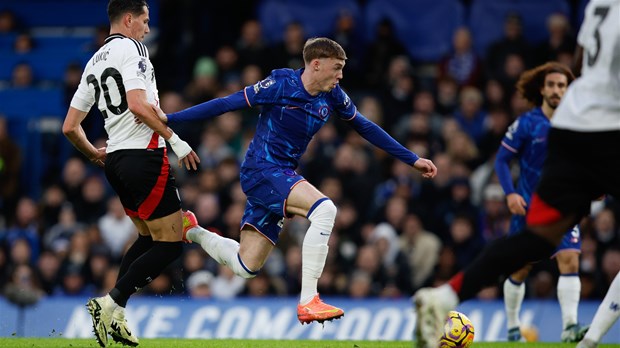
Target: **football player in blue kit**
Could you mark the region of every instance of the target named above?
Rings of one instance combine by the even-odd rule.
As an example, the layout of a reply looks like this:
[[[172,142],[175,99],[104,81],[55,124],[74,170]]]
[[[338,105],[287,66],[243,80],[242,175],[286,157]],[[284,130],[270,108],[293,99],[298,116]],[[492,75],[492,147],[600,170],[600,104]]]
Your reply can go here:
[[[317,283],[325,264],[328,251],[328,242],[338,210],[332,201],[295,171],[311,139],[332,115],[347,123],[367,140],[422,173],[424,178],[433,178],[437,172],[436,166],[428,159],[420,158],[400,144],[378,126],[360,114],[352,101],[339,85],[347,57],[341,46],[329,38],[312,38],[306,42],[303,51],[305,67],[299,70],[276,69],[265,79],[228,96],[215,99],[167,116],[156,107],[162,121],[170,123],[215,117],[229,111],[258,106],[262,107],[255,133],[240,169],[240,183],[247,197],[247,202],[241,225],[240,243],[217,235],[198,226],[195,216],[189,211],[185,213],[184,230],[186,240],[199,243],[216,261],[229,267],[238,275],[247,278],[255,277],[276,244],[285,218],[297,215],[305,217],[311,222],[302,245],[302,285],[297,317],[302,324],[337,319],[344,315],[343,310],[320,301],[317,289]]]
[[[568,86],[575,79],[569,68],[557,62],[549,62],[523,73],[517,83],[517,89],[527,101],[536,107],[522,115],[510,126],[497,153],[495,167],[497,175],[506,195],[508,207],[513,215],[509,234],[519,233],[526,226],[525,215],[535,188],[539,181],[547,151],[547,135],[551,126],[550,121]],[[561,307],[563,331],[560,338],[565,342],[578,342],[587,330],[587,326],[580,326],[577,321],[577,316],[581,287],[579,275],[579,258],[581,243],[579,226],[577,225],[567,231],[561,243],[552,257],[556,258],[560,274],[557,287],[557,295]],[[507,317],[508,341],[521,341],[519,314],[525,293],[524,282],[532,268],[531,263],[509,276],[504,283],[504,300]],[[519,160],[520,173],[516,190],[514,187],[509,164],[515,157]]]

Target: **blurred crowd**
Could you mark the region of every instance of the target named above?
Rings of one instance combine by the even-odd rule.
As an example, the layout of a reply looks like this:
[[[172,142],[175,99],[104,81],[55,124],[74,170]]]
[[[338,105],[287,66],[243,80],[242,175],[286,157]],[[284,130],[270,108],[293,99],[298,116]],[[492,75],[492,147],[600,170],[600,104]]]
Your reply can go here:
[[[548,40],[532,46],[522,35],[522,19],[514,13],[506,17],[503,38],[489,46],[484,56],[475,53],[468,28],[458,29],[454,34],[451,53],[437,62],[413,62],[387,20],[378,25],[375,40],[367,42],[358,37],[354,18],[343,13],[330,36],[345,48],[348,58],[341,84],[363,113],[418,155],[432,159],[440,171],[434,180],[424,180],[412,169],[369,144],[346,124],[333,118],[319,131],[297,170],[339,207],[326,266],[319,283],[320,294],[358,298],[410,296],[420,286],[440,284],[471,262],[488,241],[508,233],[510,218],[503,191],[493,170],[494,155],[508,126],[530,107],[513,87],[522,71],[552,59],[572,65],[576,33],[565,16],[558,14],[548,17]],[[100,170],[76,152],[65,162],[47,168],[42,196],[29,198],[20,182],[20,164],[37,158],[24,158],[7,130],[5,119],[0,116],[0,289],[7,296],[19,289],[29,289],[34,296],[88,296],[105,293],[113,287],[122,255],[138,234]],[[262,41],[261,26],[249,8],[240,10],[234,20],[212,18],[209,26],[201,26],[189,2],[162,1],[159,34],[148,43],[156,71],[162,109],[168,113],[235,92],[264,78],[274,68],[303,68],[302,50],[306,37],[302,24],[293,22],[287,26],[280,42],[269,46]],[[191,145],[202,160],[198,173],[175,168],[183,209],[192,209],[203,227],[237,240],[246,199],[239,185],[239,166],[253,133],[259,109],[250,109],[224,114],[209,122],[192,122],[173,127]],[[183,256],[139,294],[224,298],[240,296],[295,296],[300,292],[301,264],[301,242],[309,221],[297,217],[286,221],[278,246],[257,278],[244,280],[210,258],[199,246],[187,244]],[[583,299],[601,298],[620,266],[619,204],[613,197],[606,197],[582,224],[581,282]],[[528,298],[554,298],[558,272],[554,261],[537,264],[527,283]],[[84,130],[97,146],[106,146],[101,117],[95,109],[88,117]],[[70,65],[63,83],[67,105],[79,81],[82,66]],[[28,67],[17,66],[8,87],[36,84]],[[26,31],[15,41],[15,49],[28,49],[36,44]],[[498,286],[484,289],[478,296],[491,300],[502,295]],[[107,34],[107,28],[99,28],[92,45],[97,48]],[[3,13],[0,17],[0,32],[11,29]],[[187,15],[188,20],[179,25],[177,15]]]

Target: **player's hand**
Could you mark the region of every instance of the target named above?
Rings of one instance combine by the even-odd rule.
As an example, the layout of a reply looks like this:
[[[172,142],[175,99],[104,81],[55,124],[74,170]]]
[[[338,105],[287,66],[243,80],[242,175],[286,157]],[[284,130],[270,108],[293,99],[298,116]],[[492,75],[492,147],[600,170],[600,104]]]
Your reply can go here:
[[[104,167],[107,154],[106,153],[106,147],[102,147],[97,149],[97,153],[92,157],[88,159],[94,164],[100,167]]]
[[[180,159],[179,158],[178,164],[180,168],[184,165],[188,171],[191,167],[191,169],[196,170],[198,169],[198,165],[200,162],[200,160],[197,154],[192,150],[188,155]]]
[[[510,212],[515,215],[522,215],[522,216],[526,215],[526,209],[527,204],[522,196],[516,193],[512,193],[508,195],[507,194],[506,200],[507,198],[507,204]]]
[[[168,118],[167,116],[159,106],[154,104],[150,104],[152,108],[157,114],[157,115],[159,118],[163,123],[167,123],[168,122]]]
[[[436,176],[437,174],[437,168],[432,161],[424,158],[420,158],[414,163],[413,167],[420,172],[421,172],[423,177],[426,178],[432,178]]]

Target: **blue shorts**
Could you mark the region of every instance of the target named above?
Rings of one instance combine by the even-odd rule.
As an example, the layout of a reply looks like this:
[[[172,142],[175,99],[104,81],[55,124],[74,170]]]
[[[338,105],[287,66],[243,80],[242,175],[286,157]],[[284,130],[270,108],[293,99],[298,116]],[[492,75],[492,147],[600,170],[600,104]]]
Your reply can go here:
[[[572,229],[566,232],[560,244],[557,248],[552,258],[559,252],[567,250],[575,250],[580,252],[581,246],[580,228],[576,224]],[[525,220],[525,216],[517,215],[513,215],[511,222],[510,230],[509,235],[515,234],[523,230],[526,224]]]
[[[274,245],[277,243],[284,221],[286,214],[286,200],[290,192],[294,186],[305,179],[293,170],[273,166],[273,167],[254,168],[250,169],[246,168],[241,168],[240,179],[240,183],[243,190],[247,197],[247,201],[243,217],[240,225],[242,230],[247,224],[269,239]]]

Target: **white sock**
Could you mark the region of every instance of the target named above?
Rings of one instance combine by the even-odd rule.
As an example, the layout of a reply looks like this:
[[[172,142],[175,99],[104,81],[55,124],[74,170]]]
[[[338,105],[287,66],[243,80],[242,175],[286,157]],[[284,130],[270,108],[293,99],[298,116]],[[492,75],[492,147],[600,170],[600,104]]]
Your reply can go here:
[[[328,252],[328,242],[334,223],[337,211],[336,207],[331,200],[326,199],[318,201],[308,214],[308,218],[311,223],[304,238],[302,248],[302,278],[301,285],[300,304],[305,304],[311,301],[318,292],[317,288],[318,282],[324,268]]]
[[[510,278],[507,278],[504,283],[503,287],[505,308],[507,319],[507,328],[509,329],[521,326],[519,316],[521,308],[525,294],[525,286],[523,283],[517,284]]]
[[[455,310],[455,308],[459,303],[459,299],[457,294],[451,286],[447,283],[433,289],[436,292],[435,295],[436,298],[441,299],[441,301],[445,306],[446,308],[450,308],[450,310]]]
[[[102,298],[103,299],[102,304],[105,310],[115,311],[116,309],[120,307],[121,308],[111,297],[108,293],[107,295]]]
[[[578,311],[578,306],[580,298],[581,284],[578,274],[569,274],[567,275],[560,275],[557,286],[557,294],[561,309],[562,317],[562,328],[564,329],[570,325],[577,323]]]
[[[618,319],[620,316],[620,271],[612,282],[604,299],[598,308],[590,327],[584,338],[598,343]]]
[[[232,239],[223,237],[215,233],[209,231],[199,226],[196,226],[188,231],[186,237],[193,242],[199,243],[204,250],[215,260],[220,264],[228,266],[236,274],[246,279],[255,277],[258,272],[257,270],[251,270],[247,268],[239,256],[239,243]]]

